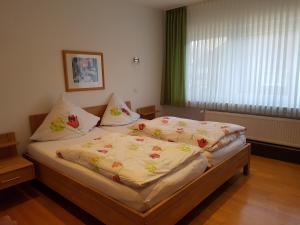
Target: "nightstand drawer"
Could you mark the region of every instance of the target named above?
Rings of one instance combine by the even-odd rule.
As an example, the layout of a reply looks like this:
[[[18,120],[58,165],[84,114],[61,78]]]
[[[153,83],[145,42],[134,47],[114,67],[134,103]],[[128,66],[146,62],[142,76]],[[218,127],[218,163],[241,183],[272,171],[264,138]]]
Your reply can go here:
[[[34,168],[32,164],[31,166],[29,166],[19,169],[9,172],[2,174],[0,174],[0,190],[17,184],[30,180],[34,178]]]

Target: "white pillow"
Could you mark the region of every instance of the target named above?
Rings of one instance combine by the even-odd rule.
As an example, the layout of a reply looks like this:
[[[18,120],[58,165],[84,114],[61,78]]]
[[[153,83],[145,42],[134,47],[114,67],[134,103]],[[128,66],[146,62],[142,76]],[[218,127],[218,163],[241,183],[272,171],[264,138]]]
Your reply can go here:
[[[38,141],[43,141],[60,140],[73,138],[84,135],[92,129],[96,125],[100,118],[94,115],[89,113],[82,109],[68,102],[62,97],[53,107],[52,109],[38,129],[35,132],[30,139]]]
[[[101,125],[106,125],[115,126],[126,125],[131,123],[134,122],[140,118],[140,115],[130,110],[124,102],[115,95],[113,94],[109,102],[102,118],[100,126]]]

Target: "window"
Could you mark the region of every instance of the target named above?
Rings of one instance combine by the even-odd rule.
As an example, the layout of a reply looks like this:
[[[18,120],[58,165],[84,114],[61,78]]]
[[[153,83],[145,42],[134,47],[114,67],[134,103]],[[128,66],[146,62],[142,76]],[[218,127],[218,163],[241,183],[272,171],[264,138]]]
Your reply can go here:
[[[267,0],[261,1],[255,0],[251,1],[245,0],[214,0],[191,6],[188,9],[186,84],[187,100],[190,105],[196,105],[211,109],[267,115],[300,118],[300,1],[288,0]]]

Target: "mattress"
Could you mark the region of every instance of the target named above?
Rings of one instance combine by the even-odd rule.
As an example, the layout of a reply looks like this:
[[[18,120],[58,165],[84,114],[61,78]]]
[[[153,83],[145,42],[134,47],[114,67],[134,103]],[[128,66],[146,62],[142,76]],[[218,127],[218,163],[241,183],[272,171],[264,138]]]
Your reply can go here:
[[[59,141],[35,142],[30,144],[27,151],[30,156],[37,161],[75,180],[101,192],[117,200],[138,211],[143,212],[152,207],[178,190],[185,185],[201,175],[207,167],[207,159],[203,156],[198,158],[179,170],[164,177],[147,187],[140,189],[136,189],[128,187],[122,184],[117,183],[97,173],[77,164],[60,159],[56,155],[56,151],[57,149],[67,145],[79,143],[83,141],[96,138],[108,132],[101,128],[94,128],[91,132],[86,135],[79,138]]]
[[[237,153],[242,150],[242,148],[246,143],[246,139],[245,135],[240,135],[238,138],[229,144],[218,150],[213,152],[206,151],[202,154],[207,158],[209,164],[208,166],[210,167],[215,166],[219,164],[225,160],[231,157]]]
[[[246,138],[244,134],[241,134],[238,138],[229,144],[220,149],[216,151],[212,152],[205,151],[203,155],[207,158],[209,165],[209,167],[215,166],[219,164],[223,161],[229,158],[241,150],[242,148],[246,143]],[[134,123],[133,124],[121,126],[102,126],[100,127],[104,129],[111,132],[117,132],[127,134],[132,131],[132,130],[128,127],[133,125]],[[135,123],[140,123],[144,119],[140,119]]]

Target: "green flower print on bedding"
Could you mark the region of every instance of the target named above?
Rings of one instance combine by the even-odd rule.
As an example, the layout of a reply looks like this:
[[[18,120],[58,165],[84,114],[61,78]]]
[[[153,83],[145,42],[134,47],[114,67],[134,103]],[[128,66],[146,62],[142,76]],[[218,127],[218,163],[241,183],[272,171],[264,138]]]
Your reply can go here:
[[[135,136],[139,136],[144,133],[138,130],[131,130],[133,131],[129,131],[128,134],[128,135]]]
[[[93,156],[95,157],[91,157],[89,160],[89,164],[94,168],[91,169],[97,172],[99,172],[99,167],[100,169],[99,163],[102,163],[100,162],[106,158],[103,156]]]
[[[114,116],[118,116],[122,115],[122,111],[117,108],[113,108],[109,111],[111,111],[111,115]]]
[[[153,163],[147,163],[145,166],[145,168],[148,172],[153,173],[155,173],[157,169],[156,165]]]
[[[91,148],[94,144],[95,143],[88,142],[81,145],[83,148]]]
[[[93,166],[97,166],[97,162],[98,164],[101,160],[106,159],[102,156],[94,156],[96,157],[92,157],[90,158],[90,162]]]
[[[50,124],[50,127],[48,127],[52,130],[51,131],[55,132],[59,132],[64,130],[66,127],[65,123],[63,119],[64,118],[58,117],[57,118],[53,120]]]
[[[180,148],[181,151],[186,152],[191,152],[191,150],[192,150],[190,146],[184,145],[183,144]]]
[[[159,129],[155,129],[153,133],[153,136],[158,137],[160,137],[162,133],[163,132]]]
[[[139,145],[132,143],[128,146],[129,151],[130,150],[131,150],[135,151],[139,149]]]
[[[74,131],[80,133],[80,134],[84,134],[85,133],[81,131],[79,127],[79,122],[77,116],[72,114],[67,117],[67,120],[65,120],[61,117],[58,117],[56,118],[51,122],[49,127],[52,132],[61,132],[65,130],[66,129]]]

